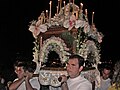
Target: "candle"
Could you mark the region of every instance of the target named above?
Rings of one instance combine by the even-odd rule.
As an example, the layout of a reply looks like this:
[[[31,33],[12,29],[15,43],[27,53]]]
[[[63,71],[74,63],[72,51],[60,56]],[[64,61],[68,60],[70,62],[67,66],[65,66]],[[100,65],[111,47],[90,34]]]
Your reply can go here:
[[[64,15],[66,11],[65,5],[65,1],[63,2],[64,4]]]
[[[50,1],[49,5],[50,3],[50,8],[49,17],[49,21],[51,18],[51,13],[52,1]]]
[[[60,10],[61,12],[62,4],[62,0],[60,0]]]
[[[78,19],[78,11],[76,11],[76,19]]]
[[[64,4],[64,8],[65,6],[65,1],[63,2]]]
[[[80,3],[80,13],[82,13],[83,5],[84,4]]]
[[[85,14],[87,18],[87,13],[88,15],[87,10],[87,9],[85,9]]]
[[[48,10],[46,10],[46,17],[48,20]]]
[[[73,0],[73,4],[74,4],[74,0]]]
[[[73,1],[73,13],[75,10],[74,0]]]
[[[69,0],[69,3],[73,3],[73,0]]]
[[[92,25],[93,25],[94,13],[93,11],[92,14]]]
[[[81,2],[80,4],[80,8],[82,11],[83,7],[83,4]]]
[[[60,7],[59,3],[60,5],[60,0],[58,0],[58,13],[59,11],[59,5]]]
[[[42,35],[40,38],[40,49],[42,46]]]
[[[58,6],[56,7],[57,9],[57,15],[58,13]]]

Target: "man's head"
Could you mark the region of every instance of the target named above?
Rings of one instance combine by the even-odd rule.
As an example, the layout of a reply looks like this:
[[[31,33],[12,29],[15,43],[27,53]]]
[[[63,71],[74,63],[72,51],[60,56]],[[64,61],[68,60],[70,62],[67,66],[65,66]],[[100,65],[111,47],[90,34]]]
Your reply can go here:
[[[67,63],[67,68],[68,76],[69,74],[70,78],[74,78],[78,76],[79,76],[79,75],[83,68],[84,62],[84,58],[78,55],[71,55],[69,58],[68,62]]]
[[[14,64],[15,73],[16,73],[18,78],[20,79],[24,77],[24,72],[25,74],[24,68],[26,65],[25,61],[21,61],[17,60]]]
[[[14,65],[15,71],[18,77],[19,78],[23,78],[26,72],[33,73],[34,73],[34,72],[36,69],[36,63],[33,61],[16,61]]]
[[[109,78],[111,73],[111,68],[109,66],[105,66],[102,71],[102,78],[105,80]]]

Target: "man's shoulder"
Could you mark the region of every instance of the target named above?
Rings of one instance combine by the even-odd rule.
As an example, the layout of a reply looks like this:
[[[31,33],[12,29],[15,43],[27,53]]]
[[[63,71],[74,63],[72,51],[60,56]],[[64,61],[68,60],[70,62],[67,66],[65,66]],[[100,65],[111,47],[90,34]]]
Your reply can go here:
[[[18,79],[19,78],[15,78],[13,82],[17,81]]]
[[[82,76],[81,79],[82,80],[86,82],[89,82],[89,80]]]
[[[30,79],[30,82],[33,83],[38,83],[39,82],[39,78],[38,77],[34,77]]]

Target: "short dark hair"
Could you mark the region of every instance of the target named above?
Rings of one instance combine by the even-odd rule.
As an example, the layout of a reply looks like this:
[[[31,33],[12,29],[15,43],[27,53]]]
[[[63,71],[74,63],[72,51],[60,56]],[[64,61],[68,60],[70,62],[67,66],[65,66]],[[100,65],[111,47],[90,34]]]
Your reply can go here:
[[[34,73],[34,71],[35,71],[37,66],[36,62],[32,61],[28,61],[27,63],[26,61],[27,65],[25,68],[27,71]]]
[[[110,70],[110,72],[112,68],[111,65],[107,64],[102,68],[105,69]]]
[[[18,60],[14,63],[14,67],[23,67],[24,71],[28,71],[34,73],[34,71],[35,71],[37,66],[36,62],[32,61],[22,61]]]
[[[74,59],[74,58],[78,59],[79,67],[84,65],[84,58],[81,56],[76,54],[72,54],[69,58],[70,59]]]
[[[26,62],[24,61],[17,60],[14,64],[14,67],[25,67],[26,66]]]

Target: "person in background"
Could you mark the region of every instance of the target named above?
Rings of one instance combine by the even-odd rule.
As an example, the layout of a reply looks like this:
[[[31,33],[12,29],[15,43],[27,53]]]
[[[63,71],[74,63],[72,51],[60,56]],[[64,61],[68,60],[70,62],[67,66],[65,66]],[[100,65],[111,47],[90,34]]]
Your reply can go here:
[[[68,59],[66,70],[67,68],[68,77],[64,75],[61,76],[61,89],[64,90],[92,90],[92,86],[91,82],[90,82],[86,79],[80,75],[80,74],[83,69],[84,62],[84,58],[78,55],[72,55],[69,57],[69,61]]]
[[[114,73],[112,79],[112,83],[110,84],[112,84],[109,88],[108,90],[120,90],[120,60],[116,62],[114,68]]]
[[[6,90],[5,85],[5,80],[2,76],[2,74],[0,74],[0,90]]]
[[[112,71],[112,69],[110,65],[106,64],[101,71],[100,83],[100,87],[95,90],[108,90],[108,89],[111,84],[111,78],[110,78]]]
[[[4,84],[5,83],[5,79],[3,78],[1,74],[0,75],[0,83]]]
[[[16,61],[14,65],[15,70],[15,74],[16,73],[18,78],[16,79],[10,84],[9,89],[10,90],[40,90],[40,85],[38,79],[38,77],[34,77],[33,75],[35,70],[36,70],[36,63],[33,61]]]

